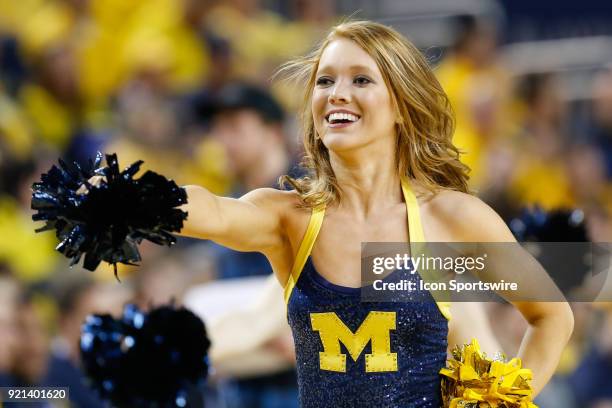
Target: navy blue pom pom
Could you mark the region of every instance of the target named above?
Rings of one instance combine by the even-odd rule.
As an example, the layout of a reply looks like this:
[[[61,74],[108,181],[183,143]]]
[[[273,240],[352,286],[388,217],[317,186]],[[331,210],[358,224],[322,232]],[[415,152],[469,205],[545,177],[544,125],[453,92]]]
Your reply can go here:
[[[133,305],[127,305],[124,310],[122,318],[117,320],[108,315],[97,315],[89,316],[83,325],[81,337],[81,352],[84,368],[93,386],[102,397],[121,407],[179,407],[186,406],[190,391],[205,381],[208,371],[208,361],[207,354],[210,344],[203,322],[189,310],[170,306],[159,307],[146,314]]]
[[[529,243],[528,249],[549,274],[556,284],[566,296],[572,298],[572,291],[581,286],[586,275],[591,272],[593,265],[591,247],[587,242],[589,241],[583,213],[580,209],[568,210],[561,209],[547,212],[537,207],[529,210],[524,210],[521,216],[512,220],[509,224],[511,229],[518,241]]]
[[[32,209],[39,211],[31,217],[36,221],[46,221],[46,225],[35,232],[54,229],[60,242],[56,249],[71,259],[71,265],[76,264],[84,254],[83,268],[94,271],[102,260],[115,266],[116,274],[116,263],[132,264],[141,260],[137,245],[144,239],[163,245],[173,245],[177,240],[170,234],[181,230],[188,213],[176,208],[187,202],[186,192],[173,181],[148,170],[139,180],[132,177],[140,170],[142,161],[135,162],[121,173],[116,154],[106,155],[107,167],[100,167],[103,155],[99,154],[85,166],[70,165],[59,159],[59,167],[53,166],[48,173],[42,175],[41,181],[33,184]],[[99,185],[93,185],[88,181],[95,175],[104,177]],[[81,192],[83,185],[87,191],[86,195]]]
[[[547,212],[539,207],[523,210],[521,216],[510,221],[509,226],[518,241],[545,242],[584,242],[588,241],[586,229],[584,221],[584,214],[580,209],[568,210],[558,210]]]

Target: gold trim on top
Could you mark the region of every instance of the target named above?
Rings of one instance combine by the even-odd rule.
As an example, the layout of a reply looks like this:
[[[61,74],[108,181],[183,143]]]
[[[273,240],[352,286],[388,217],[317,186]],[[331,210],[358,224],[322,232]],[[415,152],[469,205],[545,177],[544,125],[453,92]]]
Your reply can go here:
[[[285,301],[287,304],[292,291],[302,271],[307,259],[311,252],[315,242],[323,220],[325,211],[325,206],[321,206],[313,209],[308,226],[299,248],[287,283],[284,289],[284,295]]]
[[[402,189],[407,208],[408,217],[409,239],[409,243],[411,250],[411,255],[422,252],[425,248],[421,244],[427,242],[425,238],[424,232],[421,221],[419,205],[416,197],[411,188],[408,179],[402,176],[401,181]],[[441,313],[447,320],[451,320],[451,303],[447,301],[435,301]],[[420,271],[419,273],[422,279],[429,280],[425,271]]]
[[[311,252],[322,224],[325,212],[325,206],[313,208],[307,229],[301,243],[287,283],[284,289],[284,299],[287,304],[291,294],[299,278],[307,259]],[[418,202],[411,188],[408,180],[404,177],[401,177],[401,185],[403,194],[406,205],[408,222],[409,240],[412,252],[415,253],[413,244],[424,243],[426,242],[424,231],[422,227]],[[450,302],[435,301],[442,315],[449,321],[451,317],[450,308]]]

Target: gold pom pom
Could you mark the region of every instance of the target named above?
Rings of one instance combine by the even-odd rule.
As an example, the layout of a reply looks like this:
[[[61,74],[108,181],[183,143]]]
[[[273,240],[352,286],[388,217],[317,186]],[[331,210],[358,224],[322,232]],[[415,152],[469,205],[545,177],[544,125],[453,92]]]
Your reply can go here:
[[[506,363],[503,357],[498,359],[489,359],[481,352],[479,344],[475,338],[471,343],[460,347],[456,346],[452,352],[453,358],[447,361],[447,368],[443,368],[440,372],[442,376],[442,395],[445,408],[538,408],[531,402],[533,391],[529,383],[532,378],[532,371],[521,367],[521,360],[517,357]]]

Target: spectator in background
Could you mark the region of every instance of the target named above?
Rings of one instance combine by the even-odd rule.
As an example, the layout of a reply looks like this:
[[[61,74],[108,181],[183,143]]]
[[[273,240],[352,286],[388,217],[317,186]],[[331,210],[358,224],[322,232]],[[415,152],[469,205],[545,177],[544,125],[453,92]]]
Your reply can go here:
[[[211,130],[210,135],[221,143],[227,152],[228,166],[227,170],[234,178],[237,183],[235,190],[237,194],[259,187],[276,185],[279,176],[293,169],[294,165],[287,152],[286,136],[283,130],[283,123],[285,116],[282,108],[268,91],[249,84],[236,83],[224,87],[213,100],[208,113],[211,117]]]
[[[313,47],[318,39],[322,37],[329,27],[338,17],[337,11],[339,3],[335,0],[292,0],[287,2],[287,10],[291,20],[282,27],[283,37],[286,42],[287,51],[287,56],[293,56],[300,52],[305,52],[309,47]],[[299,105],[297,98],[295,98],[295,89],[287,84],[279,82],[272,84],[274,94],[286,109],[292,111],[299,111]],[[295,148],[301,148],[301,144],[296,139],[296,144]],[[287,61],[284,58],[282,62]]]
[[[609,373],[612,369],[612,302],[610,302],[610,292],[608,292],[601,303],[596,302],[591,304],[592,309],[599,309],[600,319],[600,324],[595,326],[595,330],[591,329],[590,338],[592,342],[587,352],[574,372],[570,375],[569,380],[571,388],[574,393],[578,407],[593,408],[607,408],[612,407],[612,378]],[[603,235],[596,237],[606,242],[612,242],[612,217],[608,214],[604,215],[598,214],[604,217],[605,228],[597,231]]]
[[[12,386],[15,380],[10,374],[11,369],[14,364],[15,352],[17,348],[19,339],[17,328],[17,301],[19,297],[19,286],[17,282],[8,276],[2,276],[0,279],[0,371],[0,386]]]
[[[131,294],[125,285],[117,286],[114,282],[109,284],[98,283],[91,280],[86,275],[72,276],[66,274],[62,277],[57,277],[58,284],[56,295],[59,316],[57,332],[51,343],[48,368],[40,384],[49,387],[69,387],[69,393],[70,401],[74,407],[101,408],[106,406],[86,384],[86,380],[80,366],[80,350],[79,350],[81,327],[87,315],[95,313],[108,313],[116,316],[120,314],[122,307],[128,300]]]
[[[41,141],[61,151],[68,146],[70,141],[77,131],[84,127],[84,106],[77,79],[76,62],[73,51],[69,46],[62,44],[44,51],[36,60],[34,67],[32,80],[21,88],[19,98],[27,115]]]
[[[498,61],[497,46],[497,29],[494,20],[479,16],[467,15],[458,17],[455,22],[455,36],[456,40],[449,53],[436,70],[437,76],[449,98],[456,115],[456,129],[452,142],[467,154],[462,156],[462,161],[472,169],[470,182],[474,187],[478,187],[487,180],[483,170],[483,156],[490,142],[498,138],[502,138],[512,132],[512,121],[510,109],[511,83],[509,73]]]
[[[128,2],[117,0],[109,0],[101,2],[91,2],[90,17],[94,25],[85,36],[79,54],[79,76],[83,91],[89,103],[105,109],[108,102],[126,82],[144,68],[161,69],[165,71],[168,86],[175,92],[180,92],[198,85],[201,78],[208,69],[210,57],[193,26],[199,19],[200,8],[195,8],[185,1],[159,0]]]
[[[607,180],[612,180],[612,66],[598,74],[593,82],[592,89],[592,119],[591,138],[596,148],[600,149],[603,155],[606,171]]]
[[[566,166],[566,134],[567,108],[559,91],[559,85],[553,74],[530,74],[523,78],[518,88],[518,97],[522,113],[521,128],[516,141],[519,149],[513,182],[510,188],[511,196],[523,206],[538,204],[546,210],[561,208],[574,208],[575,200],[572,194]]]
[[[279,176],[289,173],[295,174],[295,165],[287,150],[286,137],[283,131],[284,112],[280,106],[267,91],[250,85],[236,83],[223,88],[211,102],[207,109],[203,108],[202,113],[211,123],[210,136],[222,144],[227,154],[227,173],[231,175],[235,182],[231,196],[237,197],[256,188],[277,186]],[[261,253],[242,253],[219,246],[217,261],[219,279],[259,275],[267,275],[272,272],[268,262]]]
[[[293,162],[288,152],[283,126],[284,113],[281,107],[267,91],[250,85],[236,83],[223,88],[208,107],[201,111],[211,124],[210,135],[221,143],[227,152],[228,164],[228,171],[236,181],[233,191],[234,197],[256,188],[276,186],[279,176],[289,173],[295,174]],[[228,408],[253,407],[251,408],[297,407],[297,381],[294,368],[277,373],[223,382],[220,386],[221,395]],[[271,266],[263,254],[252,252],[237,252],[225,247],[215,245],[215,258],[218,277],[222,279],[272,274]]]
[[[188,278],[189,272],[184,269],[188,268],[182,260],[180,253],[174,251],[166,255],[165,253],[150,261],[144,263],[140,269],[134,276],[134,286],[135,296],[134,300],[141,309],[146,310],[173,302],[180,304],[185,290],[188,284]]]
[[[262,0],[229,0],[221,2],[217,2],[214,8],[207,14],[204,23],[211,33],[228,41],[237,62],[231,66],[233,79],[241,79],[256,82],[268,79],[279,65],[290,57],[306,51],[312,44],[316,38],[314,34],[288,22],[280,15],[262,6]]]
[[[586,144],[579,144],[571,146],[567,155],[566,163],[567,173],[569,178],[571,191],[575,201],[579,207],[583,207],[592,203],[605,203],[612,202],[612,184],[606,180],[606,171],[603,151],[597,149],[595,146]]]
[[[510,140],[498,140],[490,145],[483,160],[483,171],[488,175],[478,192],[479,197],[497,211],[500,216],[507,222],[520,214],[521,209],[521,204],[515,198],[510,195],[509,187],[511,184],[519,161],[520,153]]]
[[[87,279],[74,279],[64,283],[58,294],[58,310],[59,314],[58,335],[52,340],[51,351],[48,370],[43,381],[45,386],[56,387],[69,387],[69,393],[70,401],[77,407],[101,408],[104,406],[94,392],[85,385],[85,378],[80,368],[79,359],[80,328],[86,316],[93,311],[92,302],[95,290],[95,284]]]
[[[216,91],[233,79],[232,67],[235,62],[231,46],[227,38],[225,38],[215,33],[207,23],[209,14],[214,10],[217,2],[216,0],[183,0],[183,17],[186,25],[196,34],[200,44],[209,54],[206,68],[200,72],[199,86],[209,90]]]
[[[21,161],[26,161],[33,155],[33,151],[36,140],[27,117],[22,107],[15,100],[5,93],[2,82],[0,84],[0,134],[3,138],[0,138],[0,166],[4,167],[5,162],[14,158]]]
[[[612,242],[612,201],[589,206],[585,210],[587,230],[591,241],[596,242]]]
[[[0,262],[5,262],[14,276],[22,282],[41,281],[52,273],[57,263],[59,257],[55,248],[57,241],[53,234],[34,235],[33,231],[38,227],[31,219],[32,212],[30,208],[31,184],[44,170],[48,163],[45,157],[40,154],[38,161],[30,160],[22,162],[11,160],[9,156],[0,159]]]
[[[41,386],[48,367],[49,355],[49,338],[40,313],[36,306],[31,293],[27,293],[22,298],[19,303],[17,315],[17,323],[18,341],[14,356],[11,372],[15,379],[14,387],[34,387]],[[42,408],[49,407],[49,404],[45,402],[26,402],[13,404],[11,405],[17,407]]]
[[[116,130],[113,141],[105,147],[106,151],[117,152],[123,166],[138,160],[145,160],[141,170],[151,169],[172,178],[179,184],[200,183],[215,191],[225,191],[226,178],[220,175],[219,158],[200,152],[201,135],[197,139],[184,130],[182,112],[183,108],[181,96],[171,88],[171,71],[167,70],[162,63],[143,64],[130,80],[125,83],[118,94],[116,107],[120,126]],[[210,159],[202,163],[195,162],[202,156]]]
[[[32,78],[20,88],[19,99],[36,139],[48,149],[54,151],[53,156],[62,156],[69,161],[83,163],[96,154],[107,141],[108,135],[102,130],[103,126],[95,123],[96,117],[87,104],[82,91],[78,75],[78,60],[76,51],[67,40],[42,51],[36,56],[33,65]]]
[[[586,290],[590,292],[592,303],[582,303],[584,309],[588,309],[593,324],[582,331],[585,338],[585,350],[577,367],[569,378],[569,385],[575,395],[580,407],[607,408],[612,407],[612,380],[608,372],[612,367],[612,260],[610,256],[612,237],[612,203],[608,202],[607,206],[597,205],[591,205],[585,210],[587,230],[592,241],[599,244],[595,246],[605,250],[601,255],[609,257],[595,261],[596,267],[608,269],[588,277],[585,281]]]
[[[19,43],[15,37],[10,35],[6,36],[4,34],[0,34],[0,78],[8,94],[12,97],[16,96],[20,87],[27,76],[25,65],[21,54],[22,54]]]
[[[324,0],[293,0],[290,3],[292,17],[300,23],[313,27],[318,27],[320,31],[326,29],[336,16],[336,1]]]

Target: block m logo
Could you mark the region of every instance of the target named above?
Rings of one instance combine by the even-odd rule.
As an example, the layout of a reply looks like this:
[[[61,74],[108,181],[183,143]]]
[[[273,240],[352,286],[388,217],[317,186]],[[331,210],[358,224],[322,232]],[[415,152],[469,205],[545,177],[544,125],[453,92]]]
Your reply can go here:
[[[341,352],[340,341],[344,344],[354,362],[355,362],[364,349],[367,343],[371,341],[371,354],[365,354],[365,372],[380,372],[397,371],[397,353],[391,353],[390,340],[390,331],[396,329],[396,312],[389,312],[371,311],[354,334],[334,312],[316,313],[310,314],[313,331],[318,331],[322,342],[324,351],[320,353],[320,369],[339,372],[346,372],[346,354]]]

